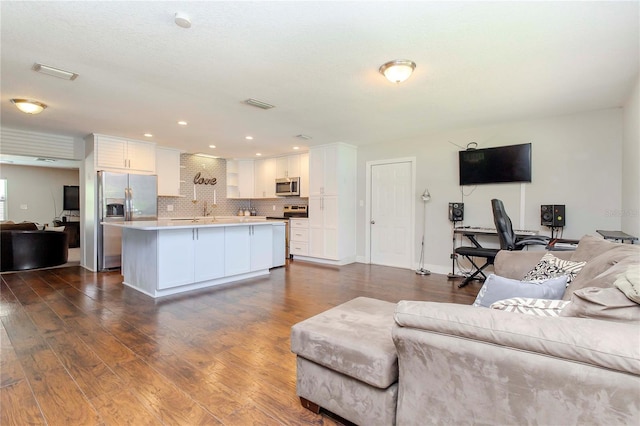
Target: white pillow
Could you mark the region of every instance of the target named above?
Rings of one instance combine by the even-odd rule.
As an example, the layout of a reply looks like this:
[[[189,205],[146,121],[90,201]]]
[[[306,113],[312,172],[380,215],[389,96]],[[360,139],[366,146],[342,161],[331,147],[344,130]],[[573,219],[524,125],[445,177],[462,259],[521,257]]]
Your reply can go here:
[[[59,226],[57,227],[48,227],[44,229],[48,231],[63,232],[65,228],[65,226]]]
[[[567,276],[556,277],[543,282],[532,282],[522,281],[501,277],[494,274],[490,274],[485,281],[483,286],[478,294],[473,306],[490,307],[495,301],[517,297],[521,297],[541,299],[550,299],[557,300],[562,299],[566,288]]]

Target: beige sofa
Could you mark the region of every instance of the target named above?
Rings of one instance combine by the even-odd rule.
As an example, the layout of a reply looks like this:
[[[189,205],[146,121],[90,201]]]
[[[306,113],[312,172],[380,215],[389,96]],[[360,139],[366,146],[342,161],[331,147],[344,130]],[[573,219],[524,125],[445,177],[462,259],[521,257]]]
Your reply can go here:
[[[557,257],[587,263],[566,290],[563,300],[572,301],[555,317],[528,315],[494,309],[433,302],[403,301],[397,305],[392,335],[397,351],[399,371],[396,423],[401,425],[450,424],[538,424],[543,425],[596,424],[603,425],[638,424],[640,417],[640,307],[614,286],[614,281],[640,263],[640,246],[615,244],[596,237],[584,236],[575,252],[553,252]],[[495,262],[495,275],[520,279],[537,264],[543,252],[499,252]]]

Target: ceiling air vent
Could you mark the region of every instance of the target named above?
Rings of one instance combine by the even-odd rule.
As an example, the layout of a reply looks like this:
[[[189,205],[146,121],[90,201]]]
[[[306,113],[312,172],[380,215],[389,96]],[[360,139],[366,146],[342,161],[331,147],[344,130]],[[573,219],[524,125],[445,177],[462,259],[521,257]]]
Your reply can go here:
[[[275,106],[265,102],[256,99],[250,98],[244,101],[244,103],[245,103],[252,106],[267,110],[268,109],[274,108]]]
[[[60,78],[73,81],[78,77],[78,74],[42,64],[36,63],[31,67],[34,71]]]
[[[303,134],[300,134],[296,135],[296,139],[297,138],[305,140],[309,140],[313,138],[312,137],[308,135]]]
[[[36,158],[35,161],[44,162],[55,162],[56,160],[49,158],[45,158],[39,157],[41,158]]]

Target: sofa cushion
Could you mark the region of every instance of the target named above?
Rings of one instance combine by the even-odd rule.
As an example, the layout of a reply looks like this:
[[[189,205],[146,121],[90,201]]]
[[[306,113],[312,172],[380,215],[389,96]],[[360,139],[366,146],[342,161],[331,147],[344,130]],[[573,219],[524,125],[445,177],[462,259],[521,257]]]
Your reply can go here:
[[[600,255],[603,253],[620,245],[620,244],[605,240],[603,238],[590,235],[584,235],[579,241],[578,245],[575,251],[572,252],[571,259],[573,261],[588,261],[595,257]]]
[[[539,282],[547,280],[551,278],[563,275],[568,275],[567,283],[570,283],[582,269],[585,265],[586,261],[577,262],[558,258],[551,253],[546,253],[541,259],[536,266],[531,269],[523,278],[523,281]]]
[[[541,316],[558,317],[563,308],[570,303],[569,301],[518,297],[498,301],[491,304],[490,308],[495,309],[531,315]]]
[[[542,282],[527,282],[501,277],[494,274],[490,274],[481,288],[473,305],[474,306],[490,307],[494,302],[515,297],[522,297],[548,299],[561,299],[566,288],[567,276],[556,277]]]
[[[617,243],[616,246],[589,260],[582,270],[570,284],[563,298],[565,300],[570,300],[571,293],[584,288],[591,287],[607,288],[612,287],[618,276],[630,266],[640,262],[640,245],[622,244]]]
[[[0,224],[0,231],[22,231],[39,230],[36,224],[32,222],[12,223],[5,222]]]
[[[574,291],[571,297],[571,302],[560,312],[560,316],[571,317],[590,318],[613,321],[624,322],[640,322],[640,305],[627,298],[621,291],[616,288],[602,288],[590,287]]]
[[[395,304],[389,302],[363,297],[359,297],[294,325],[291,330],[291,350],[299,356],[378,388],[385,389],[398,380],[398,367],[396,351],[391,335],[394,319]]]
[[[474,309],[468,306],[449,303],[410,301],[400,301],[396,309],[395,320],[399,327],[409,327],[461,339],[470,339],[486,342],[490,344],[543,354],[549,357],[555,357],[640,375],[640,335],[636,324],[626,323],[617,323],[592,319],[561,317],[552,318],[520,315],[493,309]],[[475,360],[472,356],[469,360],[470,369]],[[500,368],[497,364],[492,368]]]

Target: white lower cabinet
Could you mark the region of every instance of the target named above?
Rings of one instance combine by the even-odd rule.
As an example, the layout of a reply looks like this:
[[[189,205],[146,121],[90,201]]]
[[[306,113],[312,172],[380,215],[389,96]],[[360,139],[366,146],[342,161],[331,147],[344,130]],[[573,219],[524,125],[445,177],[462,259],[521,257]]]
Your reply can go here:
[[[338,259],[338,196],[309,197],[309,254],[310,256],[334,260]]]
[[[251,271],[257,271],[271,268],[273,265],[273,256],[272,252],[273,248],[273,231],[271,226],[250,226],[251,244],[250,242],[251,250]]]
[[[225,241],[225,276],[234,275],[272,268],[273,258],[272,250],[273,248],[273,231],[271,226],[257,226],[250,225],[244,226],[230,227],[226,228]],[[234,256],[234,253],[240,254]]]
[[[189,229],[173,229],[158,231],[158,289],[165,289],[217,278],[225,276],[225,230],[221,228],[191,228]]]
[[[165,289],[189,284],[194,282],[194,254],[195,248],[194,239],[195,229],[191,228],[189,229],[171,229],[158,231],[157,247],[158,245],[158,289]]]
[[[249,226],[238,226],[234,227],[228,227],[225,232],[225,273],[228,275],[235,275],[249,272],[251,263],[249,256],[251,245],[249,230]]]
[[[305,256],[309,255],[309,248],[308,244],[309,240],[309,223],[308,219],[295,218],[290,220],[290,227],[289,250],[291,255],[300,255]]]
[[[196,228],[194,248],[194,278],[196,282],[219,278],[226,275],[225,266],[225,229],[221,228]]]

